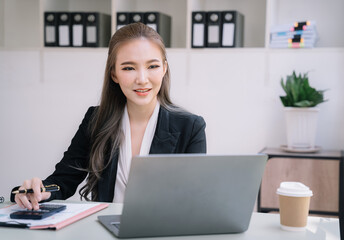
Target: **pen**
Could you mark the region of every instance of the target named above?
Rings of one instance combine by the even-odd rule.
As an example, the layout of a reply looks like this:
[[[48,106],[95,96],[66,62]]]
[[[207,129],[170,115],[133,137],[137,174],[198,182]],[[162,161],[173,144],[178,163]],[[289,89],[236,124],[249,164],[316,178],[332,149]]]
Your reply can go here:
[[[41,192],[50,192],[59,191],[60,189],[60,187],[58,185],[54,184],[50,185],[48,185],[41,188]],[[24,189],[22,190],[17,190],[12,192],[12,194],[17,194],[22,193],[26,194],[27,193],[32,193],[34,192],[33,189]]]
[[[0,226],[8,227],[21,228],[29,228],[29,224],[16,222],[17,221],[10,221],[8,222],[0,222]]]

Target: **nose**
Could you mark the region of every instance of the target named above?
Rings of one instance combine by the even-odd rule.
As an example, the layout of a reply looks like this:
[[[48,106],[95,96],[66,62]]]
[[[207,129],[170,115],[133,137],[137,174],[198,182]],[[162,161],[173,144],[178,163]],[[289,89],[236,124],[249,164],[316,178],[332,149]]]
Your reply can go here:
[[[140,69],[138,72],[136,79],[136,83],[138,84],[142,84],[141,85],[146,83],[148,82],[147,73],[145,70],[146,69]]]

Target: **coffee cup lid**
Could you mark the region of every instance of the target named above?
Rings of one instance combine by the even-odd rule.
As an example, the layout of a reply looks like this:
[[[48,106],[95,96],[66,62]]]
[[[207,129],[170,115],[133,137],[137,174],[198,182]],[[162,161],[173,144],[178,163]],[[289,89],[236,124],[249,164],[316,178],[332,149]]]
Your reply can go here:
[[[305,185],[299,182],[282,182],[277,190],[277,194],[286,196],[299,197],[305,197],[312,196],[313,194],[313,192]]]

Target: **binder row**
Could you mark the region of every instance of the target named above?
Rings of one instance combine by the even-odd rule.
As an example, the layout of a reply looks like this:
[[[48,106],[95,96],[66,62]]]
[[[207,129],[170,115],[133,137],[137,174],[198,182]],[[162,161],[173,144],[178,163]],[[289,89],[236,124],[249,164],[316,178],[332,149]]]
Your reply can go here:
[[[117,30],[124,26],[128,24],[137,22],[141,22],[149,26],[159,33],[163,40],[166,47],[171,47],[171,18],[169,15],[159,12],[117,12],[117,23],[116,30]]]
[[[111,36],[111,16],[109,15],[97,12],[44,12],[44,44],[48,47],[107,47]]]
[[[192,12],[192,40],[191,44],[192,48],[202,48],[209,47],[207,48],[220,47],[227,47],[231,48],[236,47],[243,47],[244,35],[244,16],[237,11],[227,10],[229,11],[198,11]]]

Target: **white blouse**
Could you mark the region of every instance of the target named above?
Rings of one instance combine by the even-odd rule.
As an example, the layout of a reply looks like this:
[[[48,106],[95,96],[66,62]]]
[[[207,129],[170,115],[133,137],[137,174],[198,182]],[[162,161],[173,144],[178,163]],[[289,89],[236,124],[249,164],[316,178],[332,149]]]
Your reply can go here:
[[[120,148],[118,160],[117,174],[116,176],[115,191],[114,198],[113,202],[118,203],[123,203],[125,190],[128,180],[131,162],[132,157],[131,140],[131,134],[129,118],[127,109],[126,105],[124,112],[122,122],[122,130],[124,134],[124,138]],[[158,101],[151,117],[150,118],[145,131],[144,136],[142,141],[139,155],[148,155],[150,150],[151,144],[155,133],[160,105]]]

